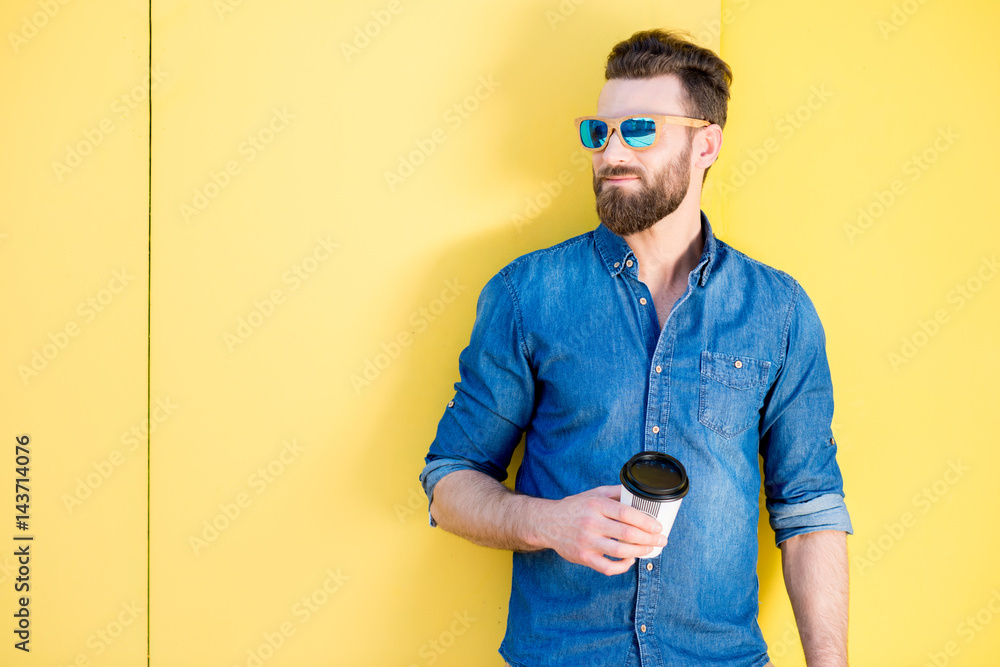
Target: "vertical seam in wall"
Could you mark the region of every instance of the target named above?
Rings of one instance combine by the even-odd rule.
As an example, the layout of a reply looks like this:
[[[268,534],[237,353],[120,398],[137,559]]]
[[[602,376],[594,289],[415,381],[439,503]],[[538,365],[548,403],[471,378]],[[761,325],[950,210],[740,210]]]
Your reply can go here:
[[[148,62],[147,85],[150,92],[147,97],[148,113],[147,177],[148,181],[147,222],[147,423],[151,424],[151,317],[151,260],[152,220],[151,216],[152,172],[152,99],[153,93],[151,77],[152,61],[152,0],[148,1]],[[147,602],[146,606],[147,622],[147,667],[149,667],[151,659],[150,655],[151,617],[150,608],[151,570],[151,547],[150,534],[151,512],[151,491],[150,487],[151,471],[151,430],[147,428]]]

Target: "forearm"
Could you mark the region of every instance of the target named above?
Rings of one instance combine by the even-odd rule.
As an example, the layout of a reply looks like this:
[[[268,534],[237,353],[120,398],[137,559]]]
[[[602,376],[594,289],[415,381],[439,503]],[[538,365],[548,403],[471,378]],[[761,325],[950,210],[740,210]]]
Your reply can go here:
[[[847,666],[848,594],[848,563],[845,532],[828,530],[808,533],[793,537],[781,543],[783,575],[798,627],[808,667]]]
[[[544,548],[537,530],[537,518],[542,505],[551,501],[514,493],[492,477],[475,470],[458,470],[443,477],[435,486],[430,511],[438,526],[476,544],[493,548],[515,551],[534,551]]]

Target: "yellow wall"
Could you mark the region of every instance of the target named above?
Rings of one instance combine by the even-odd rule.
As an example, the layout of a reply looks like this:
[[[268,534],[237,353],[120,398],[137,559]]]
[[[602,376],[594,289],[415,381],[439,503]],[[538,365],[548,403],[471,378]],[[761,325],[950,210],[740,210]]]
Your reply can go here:
[[[1000,172],[995,159],[1000,140],[995,118],[1000,99],[995,72],[1000,50],[993,33],[1000,20],[1000,6],[992,2],[868,2],[859,0],[830,4],[723,1],[732,19],[722,32],[722,55],[736,71],[722,160],[705,191],[724,210],[726,240],[798,277],[813,298],[826,330],[836,401],[834,427],[855,534],[849,541],[852,566],[850,655],[860,665],[988,665],[1000,655],[1000,539],[993,528],[999,504],[994,474],[1000,461],[993,419],[1000,405],[997,381],[1000,298],[1000,236],[992,195]],[[776,662],[787,644],[781,664],[803,664],[797,641],[782,641],[793,620],[780,579],[779,559],[765,554],[761,561],[762,623]]]
[[[457,375],[457,355],[468,341],[478,290],[509,259],[595,227],[588,163],[574,145],[571,118],[594,109],[607,50],[618,40],[648,26],[685,27],[730,62],[736,75],[722,158],[706,183],[704,207],[721,238],[800,279],[824,320],[838,404],[834,425],[852,520],[852,656],[856,664],[988,664],[1000,651],[1000,585],[990,518],[998,508],[990,477],[998,457],[988,420],[998,404],[994,254],[1000,244],[989,200],[1000,134],[994,126],[997,7],[991,2],[843,2],[834,7],[792,2],[508,2],[488,7],[464,2],[267,3],[229,0],[79,3],[17,0],[0,9],[3,106],[0,244],[5,380],[0,387],[0,425],[10,448],[3,479],[12,485],[14,436],[31,436],[32,653],[0,645],[0,665],[139,665],[149,649],[156,665],[286,665],[495,665],[506,616],[511,558],[429,528],[418,472]],[[761,525],[761,623],[778,667],[804,664],[766,518]],[[0,555],[0,618],[15,613],[13,557]],[[13,553],[13,508],[6,521],[0,554]],[[153,85],[151,165],[146,97]]]

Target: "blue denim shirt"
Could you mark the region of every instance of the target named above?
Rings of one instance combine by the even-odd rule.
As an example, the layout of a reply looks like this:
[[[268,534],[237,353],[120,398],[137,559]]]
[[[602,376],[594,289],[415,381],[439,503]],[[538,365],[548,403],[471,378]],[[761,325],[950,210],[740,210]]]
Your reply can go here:
[[[475,469],[503,481],[514,449],[525,432],[525,453],[514,484],[517,492],[554,500],[602,485],[617,484],[620,468],[635,453],[649,449],[668,453],[684,463],[691,484],[661,556],[640,560],[626,573],[610,577],[564,559],[551,549],[513,554],[512,584],[506,634],[499,653],[514,666],[657,666],[725,665],[759,667],[769,661],[758,624],[757,533],[762,462],[767,511],[778,543],[798,534],[825,529],[851,532],[832,432],[832,388],[821,323],[810,299],[793,277],[750,258],[715,237],[705,214],[700,215],[705,243],[699,264],[689,273],[688,286],[660,329],[651,293],[638,276],[638,261],[625,240],[600,224],[595,230],[515,259],[488,282],[479,297],[471,342],[459,356],[460,380],[441,420],[420,478],[429,499],[440,478],[458,469]]]

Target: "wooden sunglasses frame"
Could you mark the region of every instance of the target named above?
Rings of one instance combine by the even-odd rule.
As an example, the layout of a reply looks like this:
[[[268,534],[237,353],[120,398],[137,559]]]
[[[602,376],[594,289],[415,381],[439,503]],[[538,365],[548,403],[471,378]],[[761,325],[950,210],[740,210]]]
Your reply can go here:
[[[578,139],[586,150],[593,152],[604,150],[613,132],[618,131],[620,141],[626,146],[632,150],[638,151],[647,150],[655,146],[660,137],[661,129],[664,124],[679,125],[698,128],[710,125],[711,121],[686,117],[648,113],[646,114],[637,114],[616,118],[608,118],[597,116],[588,116],[575,118]],[[621,137],[620,124],[624,121],[637,118],[648,118],[653,120],[656,125],[654,139],[650,146],[640,147],[632,146]],[[599,120],[605,122],[608,126],[608,136],[603,145],[593,148],[586,146],[580,133],[580,128],[583,122],[589,120]]]

